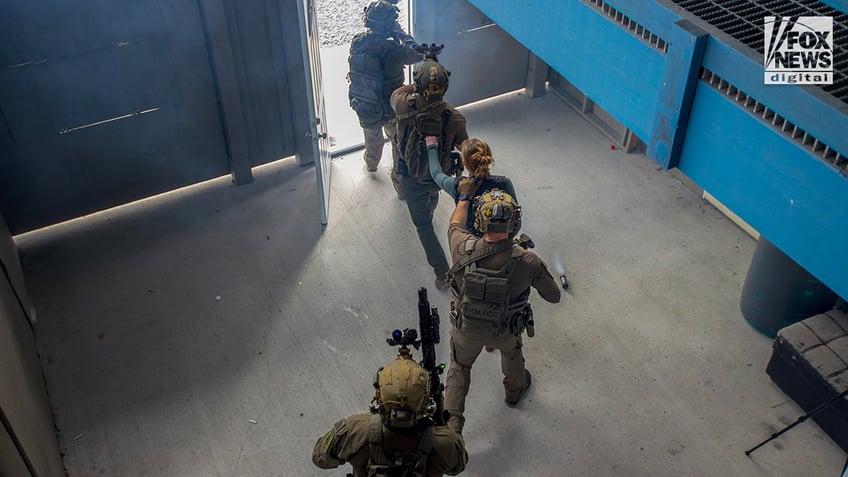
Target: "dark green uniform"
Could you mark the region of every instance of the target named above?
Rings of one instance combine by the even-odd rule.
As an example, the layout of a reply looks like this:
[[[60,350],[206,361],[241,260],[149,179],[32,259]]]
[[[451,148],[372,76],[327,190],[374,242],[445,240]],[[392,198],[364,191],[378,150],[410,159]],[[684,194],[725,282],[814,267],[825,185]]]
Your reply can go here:
[[[438,279],[446,274],[450,267],[443,249],[432,225],[433,214],[438,204],[439,187],[433,180],[430,173],[428,158],[424,156],[418,160],[403,157],[406,168],[399,170],[397,161],[391,177],[400,198],[405,201],[429,263]],[[450,152],[464,142],[468,137],[465,118],[459,111],[447,105],[451,113],[443,128],[444,133],[440,140],[440,162],[449,163]],[[420,110],[426,107],[427,103],[420,95],[408,92],[404,87],[393,92],[390,102],[395,112],[400,118],[406,115],[414,108]],[[409,121],[414,121],[414,115],[398,121],[398,130],[403,131]]]
[[[355,35],[351,42],[350,50],[351,58],[355,55],[367,55],[372,57],[373,61],[358,62],[349,60],[351,69],[362,68],[367,64],[367,68],[376,70],[363,72],[367,74],[375,74],[382,77],[382,91],[375,92],[381,99],[382,117],[374,121],[359,121],[363,129],[365,147],[364,160],[369,171],[375,171],[381,159],[385,141],[384,132],[393,144],[392,151],[393,160],[397,161],[398,151],[394,143],[396,131],[393,112],[389,102],[392,92],[404,83],[404,66],[413,64],[421,60],[422,56],[410,47],[415,44],[411,36],[404,35],[398,24],[395,33],[375,32],[371,30]]]
[[[317,441],[314,447],[312,457],[315,465],[324,469],[335,468],[348,462],[352,465],[354,477],[364,477],[368,475],[369,464],[389,464],[399,457],[409,457],[417,451],[424,432],[430,433],[429,448],[424,461],[423,476],[431,477],[460,474],[465,468],[468,458],[462,437],[445,426],[432,427],[412,432],[397,432],[376,422],[382,442],[382,462],[370,462],[371,446],[369,436],[375,419],[379,420],[379,416],[372,414],[359,414],[338,421],[333,428]]]

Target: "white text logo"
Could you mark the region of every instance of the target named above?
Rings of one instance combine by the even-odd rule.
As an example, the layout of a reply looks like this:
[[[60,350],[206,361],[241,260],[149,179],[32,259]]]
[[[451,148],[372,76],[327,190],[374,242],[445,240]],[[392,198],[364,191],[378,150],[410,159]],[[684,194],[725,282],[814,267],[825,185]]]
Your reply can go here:
[[[764,61],[765,72],[764,77],[765,84],[833,84],[833,25],[831,17],[802,16],[798,17],[777,17],[769,16],[764,19],[765,48]]]

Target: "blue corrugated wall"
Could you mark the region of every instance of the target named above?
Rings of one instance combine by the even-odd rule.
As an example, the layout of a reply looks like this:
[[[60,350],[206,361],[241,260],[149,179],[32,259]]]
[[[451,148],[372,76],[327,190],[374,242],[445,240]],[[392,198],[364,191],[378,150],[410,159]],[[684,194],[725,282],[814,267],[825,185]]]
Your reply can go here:
[[[669,43],[665,52],[653,47],[587,1],[571,0],[468,0],[580,90],[648,144],[648,155],[665,167],[676,167],[742,218],[812,274],[844,298],[848,298],[848,178],[834,166],[780,132],[727,95],[696,79],[702,65],[843,155],[848,155],[848,107],[817,88],[764,85],[762,61],[753,51],[729,46],[733,42],[720,33],[708,34],[663,5],[646,0],[611,0],[606,3]]]

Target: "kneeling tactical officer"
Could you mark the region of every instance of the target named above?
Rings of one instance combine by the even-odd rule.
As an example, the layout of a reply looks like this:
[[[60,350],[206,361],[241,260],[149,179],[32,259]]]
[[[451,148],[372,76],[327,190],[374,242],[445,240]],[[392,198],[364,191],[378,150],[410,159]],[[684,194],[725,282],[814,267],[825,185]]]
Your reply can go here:
[[[313,461],[316,466],[327,470],[351,462],[354,477],[389,476],[411,476],[432,477],[445,475],[457,475],[464,470],[468,457],[462,437],[446,426],[435,426],[431,418],[437,407],[429,393],[429,374],[413,360],[407,347],[402,346],[398,357],[376,373],[374,385],[377,390],[371,405],[371,413],[355,415],[338,421],[333,428],[317,441],[313,450]]]
[[[444,407],[450,414],[449,426],[461,434],[464,424],[465,400],[469,390],[472,366],[484,347],[500,350],[506,404],[514,408],[531,385],[531,375],[524,365],[521,336],[525,328],[532,337],[532,312],[528,301],[531,287],[535,288],[543,299],[552,303],[560,302],[561,294],[557,283],[540,257],[512,240],[520,228],[521,210],[506,191],[492,190],[478,197],[473,227],[484,234],[480,239],[465,228],[471,198],[480,183],[471,178],[463,178],[458,185],[458,202],[451,217],[448,235],[451,254],[454,264],[449,273],[453,276],[451,311],[451,362],[446,378]]]

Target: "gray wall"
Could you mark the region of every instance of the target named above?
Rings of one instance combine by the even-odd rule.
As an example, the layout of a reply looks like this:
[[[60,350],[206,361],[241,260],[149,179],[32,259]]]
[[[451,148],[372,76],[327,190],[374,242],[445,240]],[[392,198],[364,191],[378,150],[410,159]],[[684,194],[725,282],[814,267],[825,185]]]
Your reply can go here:
[[[13,234],[17,234],[227,174],[239,185],[252,182],[251,167],[294,155],[301,156],[311,144],[305,140],[310,113],[305,100],[305,78],[297,18],[297,0],[140,0],[133,2],[94,0],[71,7],[63,0],[10,0],[0,3],[0,210]],[[310,151],[300,162],[312,164]]]
[[[306,136],[312,115],[304,93],[307,87],[298,25],[297,0],[146,0],[120,3],[98,0],[68,8],[67,2],[12,0],[0,4],[0,257],[3,267],[0,281],[0,476],[60,477],[64,474],[48,398],[35,343],[35,320],[26,293],[13,235],[229,173],[237,185],[252,182],[251,167],[294,155],[301,165],[313,165],[311,141]]]
[[[527,49],[504,31],[478,9],[466,1],[448,0],[414,0],[413,5],[413,33],[418,43],[440,43],[446,45],[438,60],[451,72],[450,86],[444,98],[447,102],[456,106],[473,102],[525,87],[525,82],[530,55]]]
[[[64,473],[42,372],[36,348],[31,319],[33,319],[14,242],[4,220],[0,217],[0,262],[2,266],[0,277],[0,384],[0,476],[62,477]]]

